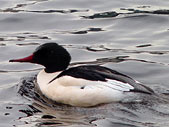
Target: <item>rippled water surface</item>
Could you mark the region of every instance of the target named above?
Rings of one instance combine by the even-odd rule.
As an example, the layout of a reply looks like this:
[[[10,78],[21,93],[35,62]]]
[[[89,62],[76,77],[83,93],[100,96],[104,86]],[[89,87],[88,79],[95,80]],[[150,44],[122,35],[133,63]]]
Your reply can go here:
[[[71,0],[67,1],[63,0],[1,0],[0,3],[0,89],[0,127],[7,127],[13,126],[22,127],[28,127],[32,126],[43,127],[55,126],[82,127],[94,126],[105,127],[169,127],[169,69],[169,15],[169,1],[165,0],[150,0],[146,1],[140,0],[122,0],[118,1],[104,0]],[[80,108],[54,104],[48,100],[42,100],[34,87],[34,82],[37,73],[43,68],[38,65],[14,63],[8,63],[9,59],[23,57],[29,55],[39,45],[48,42],[56,42],[63,46],[71,53],[72,59],[72,65],[89,64],[100,64],[116,70],[130,76],[151,88],[158,94],[158,97],[144,96],[143,102],[119,103],[108,104],[90,108]]]

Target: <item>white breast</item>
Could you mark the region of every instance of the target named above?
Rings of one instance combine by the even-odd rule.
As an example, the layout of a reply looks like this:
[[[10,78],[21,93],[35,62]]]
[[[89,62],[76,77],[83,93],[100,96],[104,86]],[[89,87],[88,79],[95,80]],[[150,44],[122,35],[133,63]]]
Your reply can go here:
[[[119,101],[124,98],[125,94],[124,91],[129,91],[130,89],[134,89],[131,85],[114,80],[108,80],[107,82],[86,80],[78,78],[74,78],[70,76],[63,76],[57,79],[50,83],[48,83],[60,73],[61,72],[47,74],[44,70],[38,74],[37,78],[37,82],[42,93],[47,97],[53,100],[58,102],[75,106],[82,106],[84,107],[98,105],[96,104],[109,103],[115,101]]]

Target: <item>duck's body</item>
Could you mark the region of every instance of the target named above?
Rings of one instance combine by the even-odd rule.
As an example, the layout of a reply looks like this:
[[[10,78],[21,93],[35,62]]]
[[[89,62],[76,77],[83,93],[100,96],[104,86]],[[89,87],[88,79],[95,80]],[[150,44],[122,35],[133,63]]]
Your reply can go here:
[[[34,53],[34,54],[26,58],[22,59],[14,60],[10,60],[13,62],[29,62],[41,64],[46,67],[44,70],[40,71],[37,77],[37,81],[39,88],[44,95],[48,98],[60,103],[67,104],[74,106],[80,106],[85,107],[94,106],[99,104],[108,103],[116,101],[120,101],[127,97],[129,93],[135,93],[152,94],[153,92],[151,89],[141,84],[129,77],[116,71],[110,69],[102,66],[94,65],[82,66],[74,67],[66,69],[69,64],[70,60],[70,56],[66,50],[62,47],[54,43],[48,43],[39,47]],[[51,59],[54,55],[57,59],[56,59],[51,60]],[[46,56],[46,52],[49,52]],[[38,55],[42,53],[44,55]],[[53,52],[55,52],[54,54],[53,56]]]
[[[47,97],[57,102],[71,105],[76,106],[81,106],[85,107],[92,106],[99,104],[108,103],[122,100],[128,96],[129,92],[139,92],[144,93],[151,94],[151,91],[146,87],[139,84],[135,81],[129,77],[124,75],[117,72],[101,66],[96,66],[90,65],[92,66],[80,66],[72,68],[69,69],[61,72],[50,73],[46,73],[45,70],[40,71],[37,77],[37,82],[42,93]],[[135,86],[139,86],[139,90],[137,87]]]

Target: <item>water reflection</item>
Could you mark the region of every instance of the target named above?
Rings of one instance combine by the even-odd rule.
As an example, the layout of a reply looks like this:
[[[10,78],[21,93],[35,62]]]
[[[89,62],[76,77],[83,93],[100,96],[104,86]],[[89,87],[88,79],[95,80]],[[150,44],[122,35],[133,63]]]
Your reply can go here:
[[[151,11],[142,10],[134,9],[130,8],[132,9],[121,8],[121,10],[126,10],[130,13],[127,14],[139,13],[143,13],[147,14],[145,13],[150,14],[156,14],[169,15],[169,10],[165,9],[163,9]]]
[[[113,11],[109,12],[97,13],[96,14],[89,16],[83,16],[81,17],[91,19],[100,18],[108,18],[115,17],[119,15],[117,12]]]
[[[82,12],[88,12],[88,10],[81,10],[71,9],[69,10],[53,10],[39,11],[26,11],[29,12],[42,13],[61,13],[65,14],[69,13]]]

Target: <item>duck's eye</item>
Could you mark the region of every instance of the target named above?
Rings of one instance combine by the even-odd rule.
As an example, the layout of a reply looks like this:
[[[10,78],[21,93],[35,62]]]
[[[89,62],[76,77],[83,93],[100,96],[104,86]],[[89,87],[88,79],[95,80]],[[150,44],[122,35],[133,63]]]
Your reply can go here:
[[[50,50],[50,54],[53,54],[55,52],[52,50]]]

